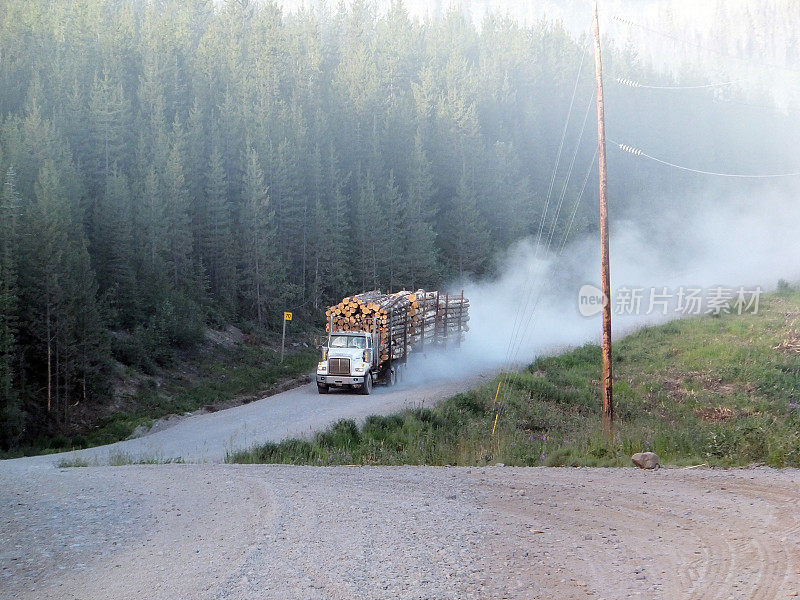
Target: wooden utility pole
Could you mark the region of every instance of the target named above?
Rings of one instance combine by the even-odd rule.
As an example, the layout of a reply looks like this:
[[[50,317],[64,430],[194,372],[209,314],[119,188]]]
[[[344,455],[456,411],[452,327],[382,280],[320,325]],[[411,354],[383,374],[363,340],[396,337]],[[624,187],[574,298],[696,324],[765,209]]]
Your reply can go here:
[[[603,388],[603,425],[610,432],[613,422],[611,342],[611,305],[609,255],[609,241],[607,199],[606,195],[607,187],[604,111],[602,69],[601,50],[597,1],[595,0],[594,16],[595,62],[596,69],[598,136],[599,176],[601,256],[603,307],[602,384]]]

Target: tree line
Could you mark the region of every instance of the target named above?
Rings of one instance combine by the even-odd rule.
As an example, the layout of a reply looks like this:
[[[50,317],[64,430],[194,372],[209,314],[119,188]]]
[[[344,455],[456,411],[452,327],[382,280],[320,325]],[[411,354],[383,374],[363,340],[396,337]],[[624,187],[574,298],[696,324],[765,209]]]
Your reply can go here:
[[[284,13],[277,4],[203,0],[5,0],[0,17],[0,426],[0,447],[9,448],[73,421],[77,408],[109,399],[116,362],[147,370],[169,362],[172,349],[197,343],[206,326],[233,322],[255,334],[274,330],[285,308],[317,321],[322,307],[356,290],[435,287],[455,278],[487,275],[499,250],[538,232],[568,105],[576,108],[565,134],[569,153],[578,138],[584,107],[591,106],[593,75],[587,40],[573,38],[556,22],[526,27],[494,15],[477,27],[457,9],[425,22],[410,19],[399,1],[383,13],[361,0],[336,8]],[[693,119],[686,121],[686,104],[609,89],[609,123],[639,139],[673,147],[683,140],[699,141],[692,159],[720,160],[716,149],[730,141],[730,108],[721,108],[711,93],[692,96]],[[621,210],[651,196],[691,188],[695,180],[667,177],[654,166],[638,164],[616,170],[614,189]],[[633,51],[608,48],[609,68],[623,75],[669,79],[641,62]],[[569,235],[579,235],[596,228],[591,185]],[[591,164],[595,135],[591,117],[574,159],[581,175]],[[569,214],[545,215],[548,229],[565,235]],[[563,170],[557,182],[571,200],[578,194],[581,177],[563,183]]]

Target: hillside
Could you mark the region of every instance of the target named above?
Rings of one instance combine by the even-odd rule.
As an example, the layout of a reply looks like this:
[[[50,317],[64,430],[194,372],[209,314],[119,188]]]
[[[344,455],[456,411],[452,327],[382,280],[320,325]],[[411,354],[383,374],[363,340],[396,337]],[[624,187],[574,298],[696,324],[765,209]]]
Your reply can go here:
[[[114,367],[191,349],[207,329],[232,324],[259,337],[278,333],[283,311],[293,311],[297,322],[320,326],[321,309],[354,290],[440,288],[463,278],[491,279],[498,274],[497,261],[524,239],[563,245],[597,235],[597,220],[592,106],[595,81],[582,32],[553,21],[526,24],[500,18],[476,24],[457,10],[425,23],[414,19],[398,1],[388,12],[375,11],[371,2],[320,3],[318,10],[292,13],[271,2],[190,0],[56,0],[40,3],[6,0],[0,13],[0,331],[0,450],[13,451],[81,423],[83,407],[101,410],[115,381]],[[605,52],[609,137],[683,165],[714,171],[765,174],[796,171],[797,115],[773,110],[768,97],[751,98],[742,88],[655,93],[615,84],[615,77],[676,89],[714,83],[716,76],[690,64],[666,76],[621,43]],[[609,195],[615,200],[612,218],[644,217],[664,203],[682,215],[726,191],[693,174],[664,171],[665,165],[619,153],[610,142]],[[780,40],[794,13],[776,9],[754,14],[754,24],[774,14],[768,36],[757,26],[753,34]],[[751,53],[778,60],[755,44]],[[585,23],[589,11],[574,7]],[[784,60],[793,58],[794,38]]]
[[[523,372],[510,374],[501,394],[497,431],[491,434],[494,417],[492,402],[497,381],[456,396],[432,408],[420,408],[386,417],[370,417],[360,429],[353,421],[342,421],[310,440],[290,440],[230,456],[231,462],[281,462],[307,464],[443,464],[570,465],[611,466],[628,464],[631,453],[650,450],[659,454],[663,463],[679,465],[702,464],[727,466],[763,463],[776,467],[800,466],[800,414],[797,403],[800,363],[800,292],[783,284],[777,293],[762,298],[757,314],[691,318],[642,329],[616,342],[614,350],[616,421],[612,440],[605,435],[600,424],[600,348],[590,344],[559,356],[541,358]]]
[[[219,411],[251,402],[307,383],[309,373],[318,359],[318,353],[311,343],[314,335],[305,331],[289,336],[285,360],[280,363],[280,339],[273,336],[262,338],[244,334],[232,325],[223,330],[206,329],[202,341],[184,350],[170,350],[169,360],[141,365],[130,359],[126,363],[114,362],[111,369],[113,374],[107,395],[103,402],[79,404],[73,407],[74,417],[72,421],[9,451],[0,450],[0,459],[77,450],[110,444],[167,428],[188,416]],[[116,333],[116,342],[127,341],[123,333]]]

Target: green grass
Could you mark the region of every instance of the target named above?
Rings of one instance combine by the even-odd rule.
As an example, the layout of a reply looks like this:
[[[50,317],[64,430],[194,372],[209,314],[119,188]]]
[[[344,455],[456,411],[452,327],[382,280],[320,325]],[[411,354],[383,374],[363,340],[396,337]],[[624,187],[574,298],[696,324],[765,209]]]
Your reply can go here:
[[[165,459],[156,456],[142,457],[137,457],[124,453],[119,453],[109,456],[109,466],[143,465],[150,464],[184,464],[182,457]],[[58,464],[58,468],[77,468],[95,466],[101,465],[98,461],[89,461],[85,459],[77,457],[61,459]]]
[[[239,397],[258,394],[271,388],[278,382],[310,373],[318,362],[318,353],[312,349],[287,355],[283,364],[279,363],[277,352],[258,346],[245,346],[234,350],[215,353],[211,356],[201,357],[195,373],[190,379],[173,373],[163,387],[141,390],[126,401],[126,410],[118,412],[105,419],[98,420],[76,435],[58,435],[40,438],[30,445],[7,453],[0,453],[0,459],[31,455],[59,453],[108,444],[129,438],[138,426],[149,427],[155,420],[173,414],[182,414]]]
[[[86,459],[79,458],[72,458],[66,459],[66,458],[59,461],[58,466],[60,468],[75,468],[88,467],[92,465]]]
[[[600,423],[600,347],[591,344],[559,356],[541,358],[523,372],[508,374],[495,435],[491,434],[495,413],[492,404],[497,381],[446,400],[430,409],[409,410],[386,417],[371,416],[361,428],[352,421],[341,421],[309,440],[290,440],[229,455],[229,462],[328,465],[354,464],[479,465],[498,463],[525,466],[610,466],[629,465],[631,453],[654,450],[665,464],[682,465],[706,463],[720,467],[762,463],[777,467],[800,466],[800,355],[775,348],[800,325],[800,293],[787,288],[762,298],[758,314],[691,318],[642,329],[614,343],[614,366],[616,419],[612,436],[605,434]]]

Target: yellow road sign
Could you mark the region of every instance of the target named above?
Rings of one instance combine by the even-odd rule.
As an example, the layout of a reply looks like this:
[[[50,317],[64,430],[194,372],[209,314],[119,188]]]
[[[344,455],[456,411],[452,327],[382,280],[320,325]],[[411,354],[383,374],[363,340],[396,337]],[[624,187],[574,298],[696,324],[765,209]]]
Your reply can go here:
[[[293,313],[291,312],[284,312],[284,320],[287,321],[291,321],[293,317]]]

